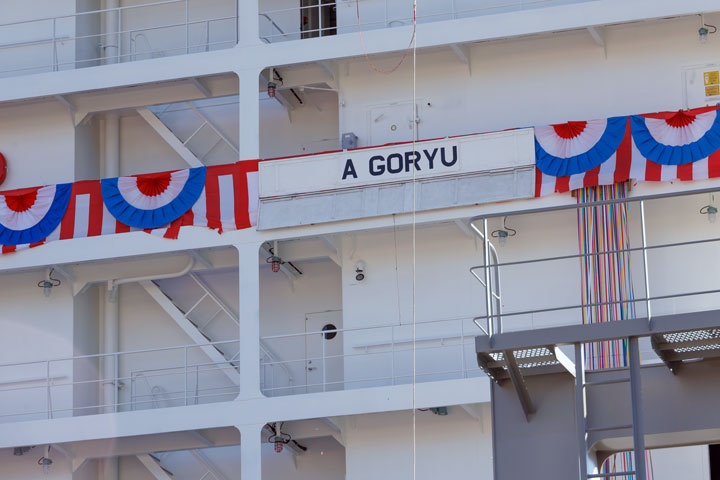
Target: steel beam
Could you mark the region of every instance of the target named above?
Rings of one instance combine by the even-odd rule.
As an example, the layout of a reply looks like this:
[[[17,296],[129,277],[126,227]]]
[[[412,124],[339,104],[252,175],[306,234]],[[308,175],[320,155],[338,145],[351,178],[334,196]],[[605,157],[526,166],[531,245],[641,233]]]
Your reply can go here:
[[[640,337],[659,334],[708,329],[720,327],[720,310],[705,311],[668,315],[654,317],[651,331],[647,317],[613,322],[607,322],[583,325],[574,325],[513,332],[494,334],[492,346],[489,339],[486,335],[476,336],[476,352],[492,352],[508,350],[515,350],[544,347],[548,345],[566,345],[581,342],[586,343],[634,337]]]
[[[524,380],[512,350],[505,350],[503,352],[505,360],[507,364],[507,369],[510,379],[517,394],[526,419],[529,423],[530,417],[536,411]]]

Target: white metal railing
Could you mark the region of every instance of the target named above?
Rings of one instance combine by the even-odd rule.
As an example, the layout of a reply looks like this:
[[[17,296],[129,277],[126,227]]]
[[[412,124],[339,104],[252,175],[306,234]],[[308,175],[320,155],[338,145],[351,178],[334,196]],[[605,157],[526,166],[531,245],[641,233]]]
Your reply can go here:
[[[416,327],[417,334],[413,343],[410,324],[394,324],[265,336],[261,337],[265,343],[283,351],[303,351],[310,337],[320,337],[318,351],[297,355],[290,360],[260,362],[264,369],[284,366],[294,372],[295,383],[291,385],[272,385],[263,387],[263,393],[269,396],[285,395],[409,383],[413,380],[411,355],[414,344],[417,360],[415,375],[418,382],[470,377],[478,375],[480,371],[474,359],[474,339],[478,331],[470,318],[451,319],[417,322]],[[329,341],[339,342],[342,347],[333,349],[327,345]],[[297,373],[316,371],[320,373],[314,377]],[[334,339],[325,338],[330,334],[335,334]]]
[[[208,362],[201,349],[209,346],[217,348],[230,344],[239,345],[239,340],[228,341],[78,356],[37,361],[21,362],[0,365],[0,377],[13,377],[20,380],[0,386],[0,421],[36,419],[107,413],[158,407],[157,400],[149,381],[157,385],[164,382],[171,390],[164,389],[164,394],[176,406],[232,400],[239,392],[239,375],[234,358],[224,362]],[[114,374],[112,378],[103,378],[100,366],[103,362],[112,362]],[[92,372],[89,379],[79,380],[73,377],[74,371],[79,369]],[[222,370],[232,370],[237,376],[238,381],[233,384]],[[155,369],[135,370],[132,365],[159,365]],[[141,380],[151,390],[146,393],[138,392],[138,384]],[[98,391],[109,386],[114,394],[97,396]],[[129,385],[131,391],[127,394],[123,393]],[[76,395],[80,389],[87,395]],[[206,385],[200,386],[201,379],[205,379]],[[83,398],[80,405],[77,397]],[[44,372],[42,376],[35,373]]]
[[[411,3],[397,0],[338,0],[328,3],[323,3],[319,0],[315,5],[284,8],[271,8],[263,9],[263,4],[273,3],[260,1],[260,38],[267,43],[304,38],[355,32],[359,29],[366,30],[388,28],[411,24],[413,19]],[[487,15],[509,11],[539,8],[571,3],[583,3],[597,0],[446,0],[429,6],[421,5],[417,13],[417,22],[422,23]],[[333,9],[336,16],[336,23],[323,25],[323,11],[328,9]],[[310,14],[316,14],[318,19],[317,26],[304,26],[303,20]]]
[[[654,202],[665,201],[691,196],[702,196],[697,204],[705,203],[705,195],[718,193],[716,187],[699,190],[668,193],[588,203],[546,207],[521,211],[500,212],[471,219],[470,225],[481,239],[487,238],[488,220],[517,216],[539,215],[564,211],[569,213],[609,205],[626,204],[628,209],[628,229],[631,234],[626,248],[604,249],[588,253],[578,253],[576,244],[573,251],[549,256],[536,256],[533,249],[525,251],[525,258],[501,261],[485,258],[485,264],[470,267],[470,273],[482,283],[494,271],[506,271],[540,267],[553,274],[538,278],[538,285],[546,284],[553,289],[553,275],[565,275],[577,279],[581,278],[580,261],[593,257],[616,262],[619,255],[626,255],[628,264],[634,265],[629,277],[632,291],[628,298],[610,301],[586,302],[580,299],[580,283],[576,283],[578,291],[571,294],[561,291],[533,302],[515,302],[514,308],[507,309],[507,292],[514,293],[516,299],[522,297],[512,283],[503,284],[503,311],[488,310],[473,319],[482,334],[492,336],[503,331],[528,329],[528,318],[531,329],[582,323],[582,313],[597,307],[631,308],[633,312],[629,318],[647,318],[650,323],[654,315],[664,315],[707,310],[720,310],[720,281],[712,275],[702,276],[709,260],[720,254],[720,225],[710,222],[699,225],[678,223],[676,232],[669,230],[660,224],[653,229],[653,220],[667,222],[669,211],[661,208],[662,217],[647,216],[646,207]],[[659,235],[671,238],[673,233],[681,233],[681,241],[651,241]],[[688,216],[698,213],[694,210],[677,218],[678,222],[688,221]],[[691,304],[678,306],[683,300],[691,300]],[[485,288],[489,303],[492,294]],[[699,288],[688,286],[690,282],[697,284]],[[553,317],[553,322],[547,323],[548,317]]]
[[[31,36],[40,37],[22,41],[11,41],[0,45],[0,74],[7,75],[80,68],[107,63],[118,63],[162,56],[185,54],[232,47],[237,43],[238,1],[227,0],[220,15],[198,18],[194,11],[200,10],[200,2],[196,0],[162,0],[146,3],[0,24],[0,39],[8,39]],[[99,30],[109,16],[109,23],[116,23],[111,31],[76,35],[79,25],[95,25],[94,29]],[[165,46],[154,48],[149,36]],[[142,42],[146,49],[138,50],[138,41]],[[215,31],[217,38],[212,39],[211,28]]]

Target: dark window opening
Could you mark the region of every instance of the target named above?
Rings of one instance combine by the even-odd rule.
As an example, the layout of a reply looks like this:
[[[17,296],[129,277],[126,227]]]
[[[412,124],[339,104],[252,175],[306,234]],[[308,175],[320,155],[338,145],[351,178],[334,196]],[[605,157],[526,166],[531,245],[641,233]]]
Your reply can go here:
[[[337,26],[336,7],[335,0],[301,0],[301,38],[313,38],[321,36],[336,35],[337,31]]]
[[[720,444],[709,445],[709,452],[710,474],[710,480],[720,480]]]

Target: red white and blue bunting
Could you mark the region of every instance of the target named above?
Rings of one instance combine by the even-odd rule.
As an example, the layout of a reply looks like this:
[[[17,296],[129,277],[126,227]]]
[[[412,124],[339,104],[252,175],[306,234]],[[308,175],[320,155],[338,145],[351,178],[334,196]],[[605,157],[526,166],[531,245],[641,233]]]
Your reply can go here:
[[[181,217],[185,213],[195,204],[200,196],[205,185],[206,167],[197,168],[152,174],[106,179],[102,180],[102,194],[105,205],[110,212],[116,219],[129,226],[144,229],[150,229],[169,224]]]
[[[32,188],[0,193],[0,243],[4,245],[29,244],[40,242],[58,227],[65,213],[69,202],[72,184],[61,184],[49,186]]]
[[[601,185],[608,185],[629,180],[646,181],[700,180],[720,177],[720,115],[716,114],[720,107],[708,107],[686,111],[658,113],[608,119],[603,135],[597,135],[602,121],[578,122],[536,128],[536,142],[537,160],[535,197]],[[608,134],[611,123],[615,125],[624,124],[623,135],[619,142],[617,136]],[[578,153],[593,152],[585,155],[593,159],[578,158]],[[564,148],[551,148],[564,143]]]
[[[220,232],[248,228],[257,224],[258,198],[258,161],[244,161],[239,163],[114,179],[82,181],[69,184],[27,189],[0,193],[0,243],[3,253],[14,252],[44,244],[52,241],[140,231],[167,238],[177,238],[182,226],[199,226],[214,229]]]

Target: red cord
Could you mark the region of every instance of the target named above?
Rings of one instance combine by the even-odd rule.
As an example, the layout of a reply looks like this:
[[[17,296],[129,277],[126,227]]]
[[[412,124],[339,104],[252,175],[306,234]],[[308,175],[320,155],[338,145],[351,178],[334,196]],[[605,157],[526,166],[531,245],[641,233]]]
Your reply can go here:
[[[364,42],[363,33],[361,26],[359,4],[359,0],[356,0],[356,10],[358,30],[359,33],[364,56],[369,66],[378,73],[386,75],[392,74],[400,67],[407,57],[413,45],[415,38],[417,25],[416,4],[413,2],[413,31],[410,42],[398,64],[397,64],[390,70],[381,70],[371,61],[367,53],[367,50]]]

